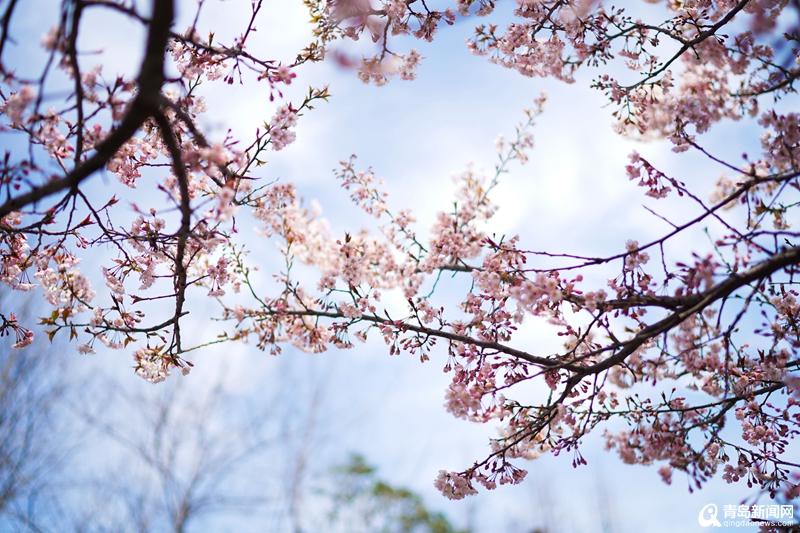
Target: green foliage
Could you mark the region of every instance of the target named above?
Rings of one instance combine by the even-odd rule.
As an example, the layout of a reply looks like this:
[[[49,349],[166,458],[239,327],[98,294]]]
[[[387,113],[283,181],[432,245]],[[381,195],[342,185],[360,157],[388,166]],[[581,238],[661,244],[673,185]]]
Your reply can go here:
[[[393,486],[378,478],[376,469],[367,463],[361,455],[353,454],[347,463],[334,470],[334,477],[335,488],[332,494],[334,509],[331,514],[331,523],[347,531],[353,533],[472,533],[468,530],[457,530],[443,513],[428,510],[421,496],[405,488]]]

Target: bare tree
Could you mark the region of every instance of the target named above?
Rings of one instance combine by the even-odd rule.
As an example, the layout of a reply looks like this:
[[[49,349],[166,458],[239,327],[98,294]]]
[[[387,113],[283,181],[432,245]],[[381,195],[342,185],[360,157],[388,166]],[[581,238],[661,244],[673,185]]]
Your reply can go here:
[[[220,378],[206,390],[196,390],[204,385],[174,382],[162,388],[130,391],[119,388],[108,392],[107,398],[93,409],[82,413],[89,426],[97,430],[101,444],[111,456],[104,461],[110,465],[92,476],[86,485],[93,488],[95,505],[83,510],[92,516],[93,530],[129,532],[169,531],[175,533],[191,531],[217,516],[243,514],[265,514],[270,500],[268,474],[271,468],[268,452],[274,451],[277,441],[274,426],[269,419],[273,405],[267,402],[256,414],[246,408],[242,396],[231,392],[228,381]]]
[[[18,529],[38,531],[42,508],[39,504],[55,486],[69,450],[68,442],[71,434],[60,420],[61,404],[69,392],[71,385],[64,375],[64,362],[59,345],[49,347],[41,344],[24,351],[11,348],[12,340],[3,338],[0,342],[0,530]],[[0,317],[3,321],[30,320],[35,314],[29,303],[18,303],[19,314]],[[15,299],[10,290],[0,288],[0,299],[7,303]]]

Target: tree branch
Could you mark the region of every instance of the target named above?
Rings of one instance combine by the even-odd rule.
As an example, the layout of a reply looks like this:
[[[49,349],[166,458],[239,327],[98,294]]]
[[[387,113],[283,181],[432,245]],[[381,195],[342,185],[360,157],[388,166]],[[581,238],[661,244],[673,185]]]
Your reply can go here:
[[[118,127],[102,142],[98,145],[94,154],[85,163],[76,162],[76,167],[64,177],[53,179],[46,184],[6,201],[0,208],[0,219],[13,212],[35,203],[64,190],[77,188],[82,182],[98,170],[102,169],[117,152],[158,109],[161,88],[164,82],[164,50],[168,40],[174,16],[173,0],[153,0],[153,16],[151,20],[145,55],[138,80],[139,91],[130,108]]]

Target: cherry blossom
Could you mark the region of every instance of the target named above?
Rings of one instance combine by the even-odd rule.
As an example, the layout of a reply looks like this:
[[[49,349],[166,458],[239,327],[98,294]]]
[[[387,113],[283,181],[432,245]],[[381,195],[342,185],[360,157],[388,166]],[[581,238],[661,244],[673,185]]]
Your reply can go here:
[[[800,115],[792,110],[799,75],[795,6],[785,2],[655,2],[644,21],[630,14],[635,8],[579,0],[521,0],[507,5],[487,0],[457,0],[445,8],[411,0],[306,0],[314,36],[290,64],[249,47],[263,3],[255,0],[239,34],[223,41],[200,23],[201,1],[189,28],[175,32],[173,0],[152,0],[152,11],[124,2],[69,2],[71,17],[33,39],[49,60],[40,78],[22,77],[12,67],[10,33],[2,29],[1,132],[22,142],[0,162],[0,282],[44,301],[49,310],[41,319],[47,336],[67,335],[82,355],[107,347],[133,354],[133,373],[153,384],[193,368],[186,355],[209,344],[242,341],[277,356],[286,344],[313,354],[380,337],[391,355],[408,354],[440,362],[452,380],[444,393],[445,409],[458,419],[500,425],[485,457],[459,471],[441,471],[434,484],[447,498],[458,499],[526,477],[519,463],[546,453],[571,454],[574,467],[587,463],[579,449],[590,434],[600,435],[624,463],[652,465],[666,484],[684,476],[694,491],[716,474],[729,483],[744,482],[772,497],[798,498],[798,465],[791,460],[800,428],[798,393],[800,327],[798,234]],[[413,41],[432,42],[460,17],[481,16],[467,50],[522,75],[585,84],[602,92],[614,111],[614,131],[625,137],[664,145],[671,157],[699,156],[718,167],[713,191],[698,190],[698,177],[664,170],[663,158],[634,152],[619,166],[620,188],[632,180],[641,190],[645,209],[668,226],[657,238],[620,238],[608,256],[586,255],[572,249],[538,250],[522,236],[494,234],[493,218],[503,203],[491,195],[514,162],[524,164],[534,149],[534,121],[544,110],[545,96],[536,99],[513,135],[497,138],[495,168],[486,172],[471,164],[455,175],[453,197],[435,214],[431,228],[420,228],[414,211],[393,204],[377,171],[347,156],[333,172],[357,208],[374,218],[374,227],[333,233],[320,204],[303,200],[304,190],[287,180],[268,181],[260,170],[276,150],[291,155],[299,120],[331,96],[326,88],[310,88],[305,98],[289,101],[281,91],[303,82],[306,64],[329,59],[351,68],[360,80],[382,86],[394,78],[413,81],[424,59]],[[81,19],[90,10],[113,12],[141,25],[148,37],[137,76],[114,76],[84,52]],[[205,131],[200,115],[210,112],[203,95],[207,87],[257,83],[269,91],[270,110],[253,133]],[[706,144],[708,134],[732,121],[744,121],[756,131],[749,154],[730,154]],[[185,333],[195,296],[220,307],[214,340],[192,341]],[[5,304],[0,311],[0,334],[17,350],[39,341]],[[519,328],[545,327],[561,344],[554,353],[521,344]],[[248,253],[251,246],[275,250],[284,266],[261,274]],[[442,275],[464,281],[457,304],[440,293]],[[51,75],[64,82],[65,97],[52,99]],[[694,230],[714,225],[705,244],[691,241]],[[240,221],[251,215],[259,223],[255,238]],[[113,176],[105,190],[93,188],[103,171]],[[355,60],[349,41],[367,41]],[[125,201],[133,188],[147,205]],[[655,210],[660,205],[677,206],[668,217]],[[14,27],[12,1],[3,17]],[[608,421],[628,422],[622,431]]]

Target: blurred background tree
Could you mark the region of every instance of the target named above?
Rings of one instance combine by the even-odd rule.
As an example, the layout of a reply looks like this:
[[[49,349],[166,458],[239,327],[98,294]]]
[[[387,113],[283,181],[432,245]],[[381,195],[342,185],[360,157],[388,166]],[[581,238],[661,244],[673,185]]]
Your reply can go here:
[[[331,527],[330,531],[358,533],[472,533],[471,529],[456,529],[443,513],[430,510],[419,495],[405,488],[393,486],[378,477],[376,468],[368,464],[362,455],[352,454],[347,463],[336,468],[333,472],[332,480],[335,488],[331,494],[334,510],[330,513]]]

